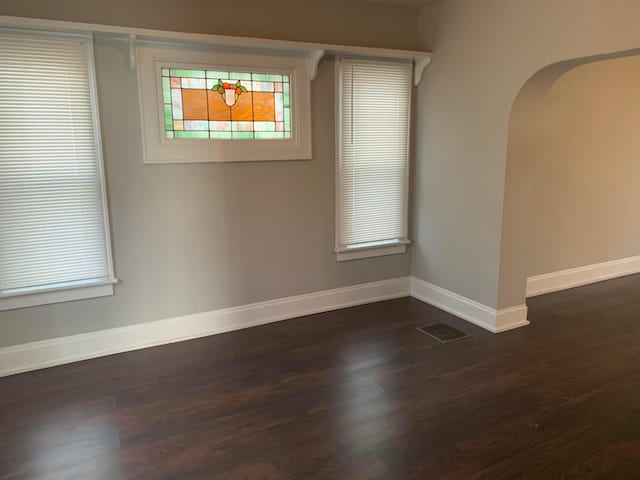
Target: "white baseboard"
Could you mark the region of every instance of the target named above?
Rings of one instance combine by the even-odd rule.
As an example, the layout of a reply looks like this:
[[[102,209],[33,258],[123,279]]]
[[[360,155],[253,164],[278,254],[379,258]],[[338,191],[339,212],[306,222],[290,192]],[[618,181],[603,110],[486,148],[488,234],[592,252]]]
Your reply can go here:
[[[0,377],[113,354],[197,338],[352,306],[403,297],[412,296],[494,333],[499,333],[527,325],[527,309],[525,305],[499,311],[414,277],[392,279],[256,303],[100,331],[0,348]]]
[[[434,306],[472,323],[493,333],[500,333],[528,325],[526,305],[500,310],[495,309],[420,279],[411,277],[411,296]]]
[[[250,304],[242,306],[188,315],[140,324],[36,342],[15,346],[0,348],[0,377],[103,356],[212,335],[331,310],[379,301],[409,296],[410,288],[410,277],[398,278]]]
[[[527,288],[526,293],[527,297],[531,297],[563,290],[611,279],[636,273],[640,273],[640,256],[637,256],[606,262],[540,275],[529,277],[527,280]]]

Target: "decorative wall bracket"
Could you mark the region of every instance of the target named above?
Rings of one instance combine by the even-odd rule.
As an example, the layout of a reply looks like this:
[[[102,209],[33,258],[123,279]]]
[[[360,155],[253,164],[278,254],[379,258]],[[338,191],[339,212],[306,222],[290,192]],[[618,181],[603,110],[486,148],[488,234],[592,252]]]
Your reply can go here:
[[[135,72],[137,67],[136,54],[136,47],[137,39],[136,34],[130,34],[128,38],[129,44],[129,65],[130,71]]]
[[[421,83],[425,70],[432,60],[432,56],[426,56],[418,58],[414,58],[414,86],[418,86]]]
[[[317,76],[318,69],[319,63],[325,55],[325,50],[321,49],[312,50],[309,55],[307,59],[309,77],[311,80],[315,80]]]

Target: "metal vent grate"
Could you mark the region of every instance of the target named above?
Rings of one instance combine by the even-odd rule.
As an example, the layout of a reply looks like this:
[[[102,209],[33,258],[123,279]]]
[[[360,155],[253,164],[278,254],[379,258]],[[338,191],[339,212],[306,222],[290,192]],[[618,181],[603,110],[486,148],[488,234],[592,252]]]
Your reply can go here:
[[[416,328],[417,330],[434,338],[442,343],[448,343],[459,340],[470,338],[471,336],[448,325],[441,323],[436,323],[430,325]]]

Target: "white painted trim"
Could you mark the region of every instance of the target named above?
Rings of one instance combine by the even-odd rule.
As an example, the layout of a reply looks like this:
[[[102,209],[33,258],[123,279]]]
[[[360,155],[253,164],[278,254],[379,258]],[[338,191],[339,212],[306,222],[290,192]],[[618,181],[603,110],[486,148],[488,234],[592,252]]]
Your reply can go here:
[[[96,146],[97,172],[99,178],[103,219],[105,258],[107,269],[107,277],[111,280],[115,279],[113,256],[112,252],[109,204],[107,194],[107,185],[104,164],[104,154],[103,150],[99,104],[93,38],[89,37],[87,44],[87,55],[89,75],[89,83],[92,111],[92,117],[94,129],[94,135]],[[110,295],[114,295],[112,287]],[[109,295],[107,292],[103,295]]]
[[[135,72],[137,67],[137,54],[136,56],[137,48],[137,38],[135,34],[131,33],[128,37],[129,47],[129,65],[130,71]]]
[[[432,60],[432,58],[423,57],[419,59],[414,59],[414,76],[413,85],[417,87],[421,83],[425,70]]]
[[[420,279],[411,277],[411,296],[472,323],[493,333],[500,333],[528,325],[526,305],[500,310],[495,309]]]
[[[492,332],[499,333],[527,325],[527,306],[519,306],[499,311],[414,277],[402,277],[392,279],[323,291],[161,320],[118,328],[0,348],[0,377],[113,354],[192,339],[353,306],[409,296],[423,301]]]
[[[404,242],[399,244],[394,244],[370,248],[372,247],[365,248],[346,250],[337,251],[337,261],[340,262],[384,256],[406,253],[406,247],[409,242]]]
[[[113,295],[113,284],[117,282],[116,280],[110,280],[101,284],[97,284],[86,286],[81,286],[72,288],[56,289],[20,295],[0,297],[0,311],[43,305],[107,296]]]
[[[526,296],[531,297],[577,287],[628,275],[640,273],[640,256],[636,256],[575,268],[569,269],[551,273],[534,276],[527,278]]]
[[[307,315],[363,304],[409,296],[410,277],[402,277],[393,279],[357,285],[212,311],[95,332],[0,348],[0,376],[4,376],[93,358],[237,330]]]
[[[528,316],[528,308],[526,304],[518,306],[497,310],[491,309],[492,311],[496,311],[495,332],[493,333],[502,333],[529,325],[530,323],[527,318]]]
[[[144,45],[137,48],[139,103],[142,123],[143,157],[144,164],[270,161],[307,160],[312,158],[311,106],[311,87],[306,59],[276,55],[236,53],[232,54],[210,51],[188,50]],[[290,109],[292,133],[291,138],[273,139],[187,139],[166,139],[161,68],[176,68],[285,74],[289,76],[291,93]]]
[[[213,45],[219,48],[240,49],[249,50],[255,53],[262,52],[286,52],[293,55],[303,56],[316,63],[315,67],[311,66],[311,70],[315,69],[321,58],[318,51],[322,51],[327,55],[349,55],[361,57],[411,60],[420,74],[415,77],[416,87],[422,76],[422,72],[431,61],[433,55],[429,52],[328,44],[289,41],[205,34],[199,34],[96,24],[9,16],[0,16],[0,27],[4,27],[37,30],[45,30],[70,33],[93,33],[94,35],[120,38],[130,43],[130,35],[135,35],[137,42],[190,44]]]
[[[307,61],[308,75],[310,80],[316,80],[317,76],[319,64],[321,60],[325,56],[325,51],[321,49],[318,49],[311,52]]]

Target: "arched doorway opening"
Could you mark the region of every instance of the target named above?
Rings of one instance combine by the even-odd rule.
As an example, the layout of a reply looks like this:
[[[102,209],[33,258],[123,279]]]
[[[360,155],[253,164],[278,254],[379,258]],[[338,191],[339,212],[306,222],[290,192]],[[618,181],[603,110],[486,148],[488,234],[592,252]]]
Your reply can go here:
[[[576,59],[551,65],[539,71],[528,80],[516,98],[510,115],[503,219],[499,295],[499,308],[525,304],[527,278],[640,254],[640,215],[635,214],[640,197],[640,93],[640,50],[633,50],[614,54]]]

